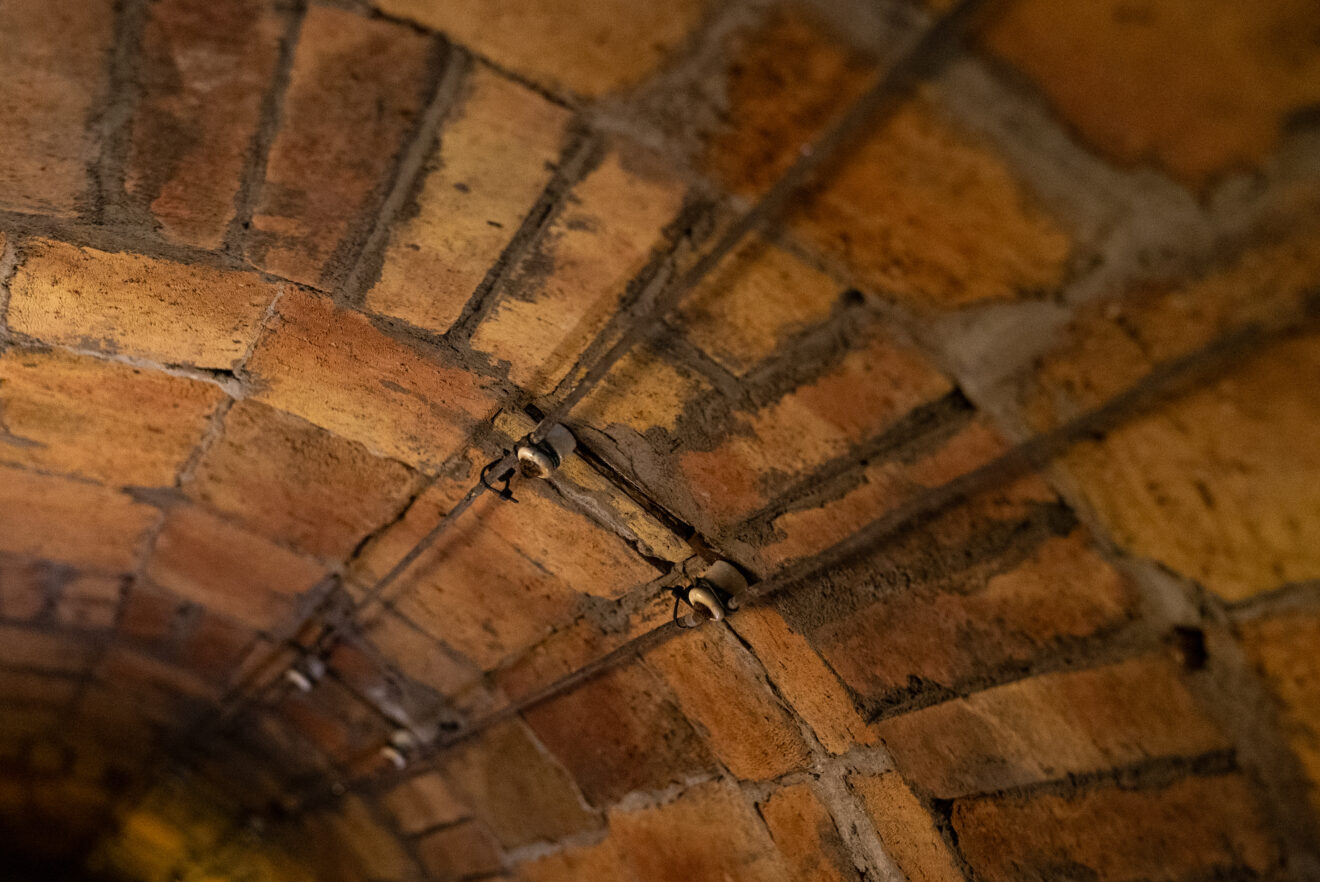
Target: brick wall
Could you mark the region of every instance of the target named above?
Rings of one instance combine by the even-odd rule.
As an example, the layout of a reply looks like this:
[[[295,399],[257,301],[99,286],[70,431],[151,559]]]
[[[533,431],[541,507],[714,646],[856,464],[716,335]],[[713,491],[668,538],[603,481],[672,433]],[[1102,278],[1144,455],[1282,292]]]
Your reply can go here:
[[[0,564],[0,850],[50,873],[69,860],[129,882],[397,882],[467,880],[670,882],[1320,879],[1320,325],[1320,31],[1309,1],[1040,0],[836,2],[565,0],[6,0],[0,12]],[[635,322],[865,94],[881,95],[863,131],[775,216],[719,260],[567,414],[581,448],[549,482],[520,484],[517,505],[484,494],[461,519],[446,520],[481,471],[567,395]],[[676,631],[670,590],[719,556],[742,568],[755,594],[725,623]],[[381,754],[403,731],[404,769]],[[285,675],[325,668],[305,692]]]

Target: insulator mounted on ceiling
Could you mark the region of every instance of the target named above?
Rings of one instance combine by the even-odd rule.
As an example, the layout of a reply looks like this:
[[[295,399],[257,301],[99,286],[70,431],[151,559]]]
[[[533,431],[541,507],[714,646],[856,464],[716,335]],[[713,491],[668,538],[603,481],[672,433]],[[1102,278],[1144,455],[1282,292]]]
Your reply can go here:
[[[576,447],[576,439],[568,429],[561,424],[554,424],[545,434],[544,439],[540,441],[524,440],[517,445],[516,450],[519,471],[524,477],[545,479],[551,476]]]
[[[675,619],[683,627],[689,628],[698,626],[703,621],[721,621],[731,612],[738,608],[740,594],[747,589],[747,581],[740,571],[727,561],[720,560],[713,563],[695,580],[688,586],[675,589]],[[693,610],[692,614],[681,619],[677,616],[679,603],[687,603]]]
[[[285,681],[299,691],[305,693],[310,692],[316,683],[324,676],[326,669],[324,661],[317,656],[305,656],[286,671],[284,675]]]
[[[393,732],[390,737],[390,743],[382,747],[380,751],[380,756],[400,771],[407,767],[412,754],[418,746],[417,738],[409,731],[405,729],[400,729]]]

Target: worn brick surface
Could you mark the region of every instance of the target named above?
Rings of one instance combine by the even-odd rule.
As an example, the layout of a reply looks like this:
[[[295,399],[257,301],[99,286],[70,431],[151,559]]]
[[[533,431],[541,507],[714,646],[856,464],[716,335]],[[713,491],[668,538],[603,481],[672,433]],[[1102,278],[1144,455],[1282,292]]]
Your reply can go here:
[[[790,877],[801,882],[847,882],[858,878],[851,856],[841,839],[832,818],[808,784],[794,784],[778,790],[758,807],[776,845],[788,864]]]
[[[476,672],[471,666],[463,664],[424,632],[391,611],[373,619],[368,626],[368,635],[373,645],[395,662],[401,672],[417,682],[442,694],[451,695],[468,685],[476,678]]]
[[[252,273],[236,272],[149,258],[134,254],[105,252],[47,240],[33,240],[24,246],[26,257],[11,285],[9,327],[47,342],[144,358],[157,362],[227,370],[235,368],[252,345],[264,314],[280,288]]]
[[[735,787],[717,782],[693,787],[673,802],[650,808],[614,811],[610,818],[611,831],[637,882],[668,882],[676,877],[697,882],[721,882],[727,878],[756,882],[788,882],[790,870],[775,849],[763,824]],[[714,828],[723,833],[717,838],[707,834]]]
[[[911,879],[926,882],[960,882],[964,878],[946,844],[935,827],[930,815],[912,793],[898,773],[889,772],[874,776],[854,775],[849,783],[860,799],[880,838],[886,853]]]
[[[409,779],[388,793],[382,800],[405,833],[415,833],[459,820],[467,813],[466,807],[455,797],[451,789],[437,772],[427,772]]]
[[[501,859],[489,834],[476,822],[468,822],[431,833],[419,839],[417,847],[421,861],[429,872],[440,878],[455,878],[489,874],[501,868]]]
[[[323,572],[315,563],[254,534],[235,526],[199,508],[185,505],[170,510],[145,572],[154,583],[182,597],[256,628],[271,628],[291,611],[294,598],[317,582]]]
[[[577,848],[572,848],[521,864],[517,867],[516,878],[521,882],[575,882],[582,879],[602,880],[606,882],[630,882],[631,878],[613,839],[606,839],[599,844]]]
[[[537,2],[514,0],[443,2],[439,0],[376,0],[375,6],[388,14],[404,17],[438,30],[499,64],[551,86],[593,95],[629,86],[660,66],[668,54],[698,25],[707,5],[701,0],[683,0],[661,10],[633,0],[616,0],[587,4],[572,0]]]
[[[573,775],[584,794],[594,805],[609,805],[634,790],[659,791],[713,767],[712,755],[656,677],[641,666],[633,665],[597,676],[574,690],[525,711],[524,718],[541,741]]]
[[[390,179],[394,163],[426,102],[431,45],[426,38],[405,27],[322,6],[312,6],[304,20],[283,107],[281,126],[270,151],[260,200],[253,216],[251,250],[255,263],[274,273],[314,287],[343,273],[353,237],[360,236]]]
[[[1313,612],[1297,612],[1242,623],[1241,629],[1248,655],[1263,674],[1278,703],[1283,730],[1310,783],[1312,805],[1320,807],[1320,666],[1314,650],[1320,637],[1320,618]]]
[[[56,3],[16,0],[0,9],[0,32],[18,36],[0,58],[0,115],[8,121],[0,138],[0,205],[12,210],[31,211],[68,216],[91,205],[88,167],[96,158],[101,141],[88,118],[107,91],[107,66],[114,25],[114,4],[109,0],[60,0]]]
[[[374,453],[396,457],[411,464],[440,464],[455,450],[472,423],[495,409],[485,385],[478,377],[423,354],[377,330],[360,315],[335,308],[330,302],[299,292],[290,292],[280,301],[272,329],[262,338],[248,365],[258,387],[255,397],[264,403],[295,414],[338,435],[360,443]]]
[[[121,599],[126,581],[123,577],[94,574],[82,574],[68,581],[61,589],[58,603],[55,610],[57,620],[63,624],[73,628],[104,630],[112,628],[116,623]]]
[[[469,74],[462,102],[446,122],[417,200],[416,212],[392,232],[380,278],[366,297],[368,309],[401,318],[416,326],[442,332],[448,330],[507,245],[549,181],[560,152],[569,115],[565,109],[480,65]]]
[[[147,532],[159,517],[157,510],[122,493],[100,486],[60,477],[34,473],[0,466],[0,551],[108,571],[124,572],[132,570]]]
[[[653,429],[674,430],[685,410],[692,402],[712,389],[707,380],[694,372],[676,365],[661,353],[663,346],[639,346],[630,352],[612,368],[604,385],[588,395],[574,411],[574,417],[601,428],[625,426],[639,434],[644,434]]]
[[[406,504],[418,482],[414,472],[399,462],[371,455],[361,444],[345,440],[289,415],[257,403],[245,401],[235,405],[225,416],[222,440],[212,444],[198,466],[187,492],[216,509],[234,515],[257,531],[319,556],[345,559],[363,537],[392,518]]]
[[[210,249],[219,246],[235,213],[235,202],[258,123],[263,97],[275,70],[283,24],[272,0],[249,0],[220,4],[194,0],[168,0],[150,5],[138,77],[141,94],[134,113],[125,187],[133,200],[150,210],[165,237]]]
[[[1313,9],[1303,0],[1272,0],[1248,8],[1232,4],[1210,7],[1187,0],[1152,0],[1133,6],[1114,0],[1098,3],[1027,0],[1015,3],[983,36],[986,48],[1030,76],[1065,120],[1099,151],[1126,164],[1154,163],[1185,180],[1201,185],[1216,175],[1257,165],[1274,148],[1291,113],[1320,101],[1320,54],[1315,47]],[[1166,51],[1172,40],[1184,48],[1180,53]]]
[[[1266,874],[1277,862],[1277,851],[1266,826],[1254,808],[1254,800],[1246,781],[1238,775],[1203,778],[1188,778],[1161,789],[1132,789],[1104,788],[1069,796],[1045,795],[960,802],[953,807],[953,824],[962,850],[979,877],[988,880],[1054,880],[1064,873],[1100,880],[1170,880]]]
[[[1195,756],[1228,747],[1225,737],[1197,705],[1173,662],[1161,656],[1147,656],[1108,666],[1019,681],[877,723],[877,729],[899,768],[912,783],[942,797],[1003,789],[1165,756]]]
[[[573,364],[615,310],[630,281],[645,266],[652,251],[663,244],[661,230],[676,218],[685,188],[654,160],[636,149],[617,148],[571,192],[568,205],[514,269],[496,307],[473,334],[472,346],[498,361],[509,362],[509,379],[532,392],[546,393],[567,375]]]
[[[95,649],[93,645],[70,635],[62,635],[6,625],[0,628],[0,663],[7,667],[22,668],[72,673],[83,672],[95,659]]]
[[[28,351],[13,349],[0,356],[0,401],[6,433],[0,446],[0,461],[84,477],[116,485],[170,486],[206,430],[210,414],[224,396],[220,390],[209,384],[59,351]]]
[[[10,621],[25,621],[36,617],[45,609],[49,601],[49,590],[52,579],[48,567],[37,561],[24,557],[0,553],[0,615]]]

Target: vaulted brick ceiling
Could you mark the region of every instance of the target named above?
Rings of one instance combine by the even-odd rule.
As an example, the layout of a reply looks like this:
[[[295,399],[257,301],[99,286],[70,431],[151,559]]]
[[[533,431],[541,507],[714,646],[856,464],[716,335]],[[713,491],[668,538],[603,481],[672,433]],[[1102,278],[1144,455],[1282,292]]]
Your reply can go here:
[[[1320,300],[1320,19],[1311,0],[803,0],[334,0],[0,0],[0,842],[5,878],[103,878],[136,882],[404,882],[453,879],[795,882],[1320,878]],[[550,412],[562,412],[580,447],[550,480],[515,479],[516,504],[488,492],[452,516],[481,473]],[[678,629],[673,594],[722,557],[752,582],[727,621]]]

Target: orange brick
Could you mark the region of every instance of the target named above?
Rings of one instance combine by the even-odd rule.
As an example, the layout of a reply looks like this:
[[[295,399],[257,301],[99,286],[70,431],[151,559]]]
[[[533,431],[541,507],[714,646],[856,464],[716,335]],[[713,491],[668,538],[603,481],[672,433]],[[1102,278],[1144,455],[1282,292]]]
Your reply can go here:
[[[629,283],[646,264],[653,250],[663,245],[662,228],[677,216],[685,190],[681,183],[637,151],[615,150],[573,190],[569,203],[514,271],[493,312],[478,327],[471,340],[474,348],[510,365],[508,378],[526,390],[540,395],[552,390],[612,316]]]
[[[1108,788],[1067,796],[1048,795],[955,802],[952,821],[962,851],[980,879],[995,882],[1055,878],[1061,866],[1100,882],[1140,879],[1165,882],[1185,879],[1264,875],[1277,866],[1278,853],[1263,819],[1255,812],[1253,795],[1243,777],[1235,775],[1211,778],[1187,778],[1161,790]]]
[[[682,452],[677,459],[700,512],[719,523],[728,523],[750,515],[770,502],[777,493],[819,466],[884,431],[917,406],[936,400],[950,390],[950,383],[918,353],[889,339],[886,334],[875,331],[822,375],[730,426],[725,440],[713,449]]]
[[[179,647],[177,657],[178,665],[202,681],[218,687],[227,684],[250,653],[269,653],[269,647],[259,641],[256,632],[223,616],[205,612],[196,620]]]
[[[251,273],[182,264],[125,253],[111,253],[40,239],[25,246],[26,257],[11,284],[9,327],[45,342],[91,348],[173,364],[228,370],[237,367],[257,335],[263,313],[275,299],[279,287]]]
[[[372,812],[361,799],[351,796],[340,801],[336,812],[328,818],[328,830],[314,839],[327,853],[323,870],[314,874],[314,878],[332,879],[341,875],[349,879],[358,878],[404,879],[415,877],[416,869],[402,842],[374,817]],[[297,882],[311,882],[299,878]]]
[[[235,405],[225,418],[223,439],[209,448],[186,491],[216,509],[236,516],[253,529],[313,555],[337,559],[346,558],[366,534],[392,518],[409,500],[417,484],[416,474],[399,462],[371,455],[360,444],[337,437],[297,418],[254,402],[243,401]]]
[[[1258,165],[1275,146],[1291,113],[1320,101],[1320,55],[1309,36],[1315,9],[1305,0],[1275,0],[1251,5],[1225,4],[1209,7],[1194,0],[1152,0],[1134,8],[1117,0],[1098,2],[1026,0],[1016,3],[988,29],[984,37],[985,47],[1032,77],[1066,121],[1102,153],[1127,164],[1153,162],[1186,181],[1202,186],[1218,174]],[[1183,51],[1167,51],[1174,40]]]
[[[288,87],[283,101],[281,126],[270,151],[260,200],[253,217],[250,249],[255,263],[271,272],[314,287],[343,274],[355,238],[361,236],[427,97],[430,41],[407,27],[330,8],[314,5],[304,19]]]
[[[331,303],[301,292],[291,292],[279,302],[277,321],[255,350],[248,366],[257,383],[255,398],[364,445],[369,451],[397,458],[414,465],[443,463],[465,439],[474,422],[493,412],[495,406],[482,379],[426,356],[378,331],[361,315],[336,309]]]
[[[416,326],[442,332],[448,330],[514,234],[550,179],[569,118],[569,111],[480,65],[471,72],[464,101],[444,127],[417,200],[417,212],[392,232],[379,282],[367,294],[367,308],[403,319]]]
[[[730,879],[764,882],[789,882],[789,870],[775,848],[760,821],[734,785],[725,783],[709,783],[690,788],[673,803],[637,810],[614,810],[609,818],[613,836],[636,882],[673,882],[675,869],[681,867],[683,879],[703,882]],[[711,830],[720,830],[719,837],[709,835]]]
[[[417,849],[423,865],[437,878],[447,879],[489,874],[501,870],[502,862],[499,854],[488,833],[476,822],[468,822],[431,833],[418,840]]]
[[[841,755],[855,746],[876,743],[876,736],[859,713],[854,702],[833,672],[810,645],[805,636],[791,628],[776,609],[769,606],[754,606],[740,611],[730,625],[751,647],[766,668],[770,678],[783,696],[811,727],[823,746],[832,753]]]
[[[457,821],[466,815],[467,811],[438,773],[428,772],[411,778],[388,793],[382,800],[394,816],[402,831],[410,834]]]
[[[682,710],[705,730],[711,748],[733,774],[746,779],[770,779],[807,765],[810,752],[797,722],[776,698],[753,659],[724,626],[709,626],[665,643],[645,656],[649,664],[660,671],[675,694]]]
[[[145,573],[155,584],[211,610],[258,629],[271,628],[292,610],[295,597],[315,584],[324,572],[315,563],[193,506],[181,505],[170,510]]]
[[[568,775],[548,758],[517,720],[494,725],[477,740],[459,748],[446,759],[444,770],[459,792],[505,848],[513,848],[542,840],[557,840],[599,826],[598,818],[586,810]]]
[[[789,864],[789,876],[796,882],[847,882],[858,879],[852,858],[840,837],[833,819],[807,784],[795,784],[779,789],[758,807],[776,845]]]
[[[35,618],[45,610],[49,601],[49,589],[53,578],[49,566],[40,562],[23,557],[0,554],[0,615],[11,621],[27,621]]]
[[[386,611],[368,625],[368,635],[373,645],[395,663],[405,676],[443,695],[450,696],[477,680],[479,671],[455,658],[450,650],[442,646],[418,628],[391,612]]]
[[[940,116],[939,109],[924,98],[906,106],[849,156],[792,218],[789,226],[800,239],[848,268],[860,285],[920,309],[948,309],[972,303],[1048,293],[1062,283],[1071,245],[1068,235],[1037,206],[996,155]]]
[[[12,349],[0,356],[0,402],[10,443],[0,444],[0,461],[40,469],[74,474],[116,485],[173,486],[178,472],[204,435],[210,415],[224,395],[215,385],[59,351],[28,351]]]
[[[235,211],[234,205],[250,144],[257,127],[263,96],[274,74],[283,25],[270,0],[244,0],[221,4],[195,0],[171,0],[149,6],[137,83],[141,93],[134,113],[125,185],[130,198],[151,212],[165,237],[212,250],[220,246]]]
[[[1197,706],[1172,662],[1154,655],[1090,670],[1046,675],[998,687],[878,723],[879,732],[906,779],[940,797],[997,790],[1168,756],[1196,756],[1228,747],[1223,734]]]
[[[79,682],[75,679],[44,673],[5,671],[0,673],[0,693],[7,707],[18,704],[63,705],[72,701],[78,692]]]
[[[515,876],[521,882],[578,882],[583,879],[604,882],[630,882],[623,860],[612,838],[595,845],[568,849],[518,865]]]
[[[1320,617],[1312,612],[1294,612],[1280,616],[1245,622],[1239,626],[1247,653],[1264,675],[1267,683],[1280,705],[1281,726],[1309,781],[1312,804],[1320,809],[1320,664],[1314,651],[1320,639]]]
[[[629,0],[608,0],[584,5],[574,0],[463,0],[449,3],[438,0],[375,0],[380,10],[444,32],[452,39],[505,66],[557,89],[563,88],[593,96],[635,84],[658,67],[700,22],[708,5],[702,0],[683,0],[661,9]]]
[[[0,113],[7,122],[0,134],[0,205],[8,209],[70,216],[91,204],[87,170],[96,160],[100,144],[94,127],[88,124],[89,114],[106,93],[109,65],[108,53],[113,39],[115,6],[110,0],[58,0],[54,4],[38,0],[15,0],[0,10],[0,33],[19,35],[0,56]]]
[[[656,346],[642,345],[631,350],[610,370],[602,384],[586,396],[573,412],[575,418],[602,430],[614,426],[626,426],[641,435],[655,428],[673,431],[687,406],[712,389],[710,384],[691,370],[676,366],[659,353]]]
[[[963,877],[947,847],[937,831],[930,816],[897,773],[890,772],[875,776],[855,775],[849,780],[853,790],[857,793],[881,840],[886,853],[910,879],[926,882],[962,882]]]
[[[107,571],[126,572],[133,569],[146,532],[159,519],[157,510],[110,489],[69,479],[31,473],[8,467],[0,467],[0,551]]]
[[[66,634],[45,632],[5,625],[0,627],[0,664],[6,667],[23,668],[69,673],[83,673],[96,657],[96,648],[94,644],[84,639]]]
[[[595,805],[610,805],[632,791],[661,790],[712,767],[712,756],[655,676],[640,666],[633,665],[606,672],[524,712],[524,718],[541,741],[572,774],[586,797]]]
[[[56,610],[57,619],[65,626],[82,629],[110,629],[115,625],[121,598],[124,592],[127,579],[121,576],[108,576],[92,574],[82,574],[67,582],[61,591]]]

